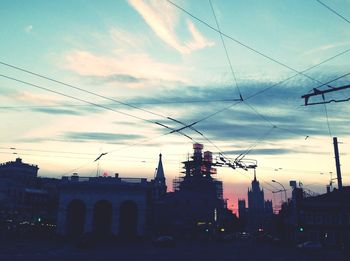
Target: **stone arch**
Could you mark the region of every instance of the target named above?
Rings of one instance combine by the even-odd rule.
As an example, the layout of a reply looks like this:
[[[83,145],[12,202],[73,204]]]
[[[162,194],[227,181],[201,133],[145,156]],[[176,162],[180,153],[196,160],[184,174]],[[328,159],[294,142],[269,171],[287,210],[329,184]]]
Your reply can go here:
[[[70,236],[78,236],[82,234],[83,235],[86,216],[86,207],[85,203],[81,200],[77,199],[75,199],[69,202],[67,209],[66,222],[66,234]]]
[[[122,203],[120,207],[119,228],[119,235],[123,238],[129,239],[134,238],[137,236],[138,214],[138,209],[137,205],[134,201],[128,200]]]
[[[95,203],[93,210],[93,231],[96,235],[103,236],[107,236],[111,234],[112,216],[112,205],[110,201],[104,200],[100,200]]]

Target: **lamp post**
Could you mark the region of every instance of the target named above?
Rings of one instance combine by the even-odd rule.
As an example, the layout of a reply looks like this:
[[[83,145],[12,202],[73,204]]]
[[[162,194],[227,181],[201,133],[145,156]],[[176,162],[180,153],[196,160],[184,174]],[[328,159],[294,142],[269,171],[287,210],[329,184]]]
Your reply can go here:
[[[281,191],[284,191],[285,197],[285,202],[287,202],[287,195],[285,187],[284,188],[283,184],[280,183],[275,180],[273,180],[271,181],[278,184],[284,189]]]

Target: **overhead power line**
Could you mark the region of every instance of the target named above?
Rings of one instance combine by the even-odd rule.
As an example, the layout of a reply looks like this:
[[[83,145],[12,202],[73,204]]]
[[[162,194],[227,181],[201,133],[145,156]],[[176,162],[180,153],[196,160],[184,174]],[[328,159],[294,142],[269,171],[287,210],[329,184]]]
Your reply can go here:
[[[129,107],[160,117],[179,123],[186,127],[176,130],[163,124],[156,122],[152,122],[163,127],[173,130],[171,133],[177,132],[188,138],[192,140],[192,138],[185,134],[181,132],[182,129],[189,128],[195,130],[194,128],[184,123],[178,121],[170,117],[168,117],[159,113],[156,113],[125,102],[89,91],[84,89],[55,79],[44,75],[33,72],[29,70],[0,61],[0,64],[35,76],[56,83],[60,84],[79,91],[87,93],[91,95],[118,103],[125,106]],[[91,106],[92,105],[111,110],[114,110],[105,106],[94,103],[88,102]],[[123,114],[136,118],[141,119],[145,121],[151,122],[153,121],[146,120],[136,116],[126,113]],[[63,94],[56,91],[49,90],[52,92],[62,95]],[[72,99],[74,96],[67,95],[63,95]],[[48,88],[40,88],[48,91]],[[86,102],[81,99],[75,99],[81,101]],[[34,87],[36,85],[30,84]],[[9,79],[12,77],[6,77]],[[25,81],[19,81],[23,83]],[[5,77],[7,76],[2,76]]]
[[[41,86],[25,81],[23,81],[19,79],[0,74],[0,78],[1,77],[14,81],[27,85],[43,90],[59,95],[72,99],[92,105],[104,109],[123,115],[131,117],[140,120],[160,126],[171,130],[170,132],[165,134],[166,135],[173,133],[178,133],[190,139],[190,140],[194,140],[191,137],[186,134],[184,134],[181,130],[186,128],[187,127],[183,127],[179,129],[175,129],[168,126],[155,121],[150,120],[142,118],[143,117],[136,116],[129,113],[123,112],[110,108],[106,106],[95,103],[76,97],[60,92]]]
[[[297,73],[293,75],[270,86],[263,89],[247,97],[245,97],[245,100],[247,100],[257,96],[267,91],[268,90],[273,88],[294,78],[299,75],[301,74],[299,73]],[[350,48],[339,53],[316,64],[300,72],[303,73],[304,73],[313,69],[332,60],[341,56],[349,52],[350,52]]]
[[[215,116],[241,103],[242,101],[240,100],[212,113],[196,121],[189,125],[193,126],[199,123]],[[270,89],[275,87],[292,79],[299,75],[301,73],[298,73],[291,76],[268,87],[249,96],[244,99],[245,102],[250,99],[259,95],[269,90]],[[303,72],[305,72],[315,68],[334,59],[339,57],[349,52],[350,52],[350,48],[337,54],[320,62],[320,63],[314,65],[302,71]],[[283,128],[279,127],[279,129],[288,131],[291,133],[297,134],[296,133],[290,130]]]
[[[139,107],[119,100],[102,95],[73,85],[55,79],[51,77],[46,76],[20,67],[18,66],[11,65],[11,64],[0,61],[0,64],[9,67],[26,73],[58,84],[63,85],[70,88],[83,92],[84,92],[97,97],[112,101],[119,104],[149,113],[153,115],[159,116],[164,118],[165,116]]]
[[[336,15],[345,21],[350,24],[350,20],[349,20],[335,10],[333,9],[332,8],[321,1],[320,0],[316,0],[317,2],[323,6]]]
[[[235,100],[229,99],[220,99],[214,100],[216,99],[213,99],[209,100],[198,100],[178,101],[169,101],[149,102],[136,102],[138,103],[132,102],[128,104],[137,105],[154,105],[175,104],[193,104],[191,105],[198,103],[198,104],[203,103],[213,103],[224,102],[222,103],[228,102],[232,102]],[[67,104],[63,104],[61,105],[10,105],[0,106],[0,109],[16,109],[37,108],[53,108],[72,107],[87,107],[92,105],[80,104],[82,105]],[[104,104],[110,106],[115,104]]]
[[[294,78],[300,74],[299,71],[298,73],[289,77],[270,86],[266,88],[252,94],[245,98],[245,100],[247,100],[255,97],[277,86]],[[231,101],[235,101],[235,102],[219,110],[204,117],[195,123],[196,124],[199,122],[206,120],[222,112],[227,110],[241,102],[241,100],[229,100]],[[332,60],[349,52],[350,48],[348,49],[343,51],[331,57],[324,60],[319,63],[307,68],[301,72],[306,72]],[[36,73],[30,71],[10,64],[9,63],[1,62],[0,60],[0,64],[31,74],[45,79],[47,78],[50,79],[52,78]],[[55,82],[57,80],[53,79],[51,79]],[[77,106],[84,106],[82,105],[74,105]],[[68,86],[71,84],[67,84]],[[92,105],[94,104],[90,104],[88,105]]]
[[[222,36],[220,27],[214,10],[211,0],[209,0],[209,3],[214,17],[217,28],[220,33],[219,34],[221,40],[225,53],[228,63],[231,73],[233,77],[234,82],[236,86],[240,99],[243,100],[241,92],[237,82],[236,76],[230,59],[229,56],[225,42],[223,36]]]
[[[286,64],[279,61],[263,53],[232,37],[221,31],[217,22],[215,15],[214,10],[210,1],[211,0],[209,0],[214,16],[218,28],[217,29],[212,26],[203,20],[199,18],[180,6],[169,0],[167,0],[168,2],[177,8],[208,27],[213,30],[220,34],[220,35],[223,40],[222,35],[242,46],[278,64],[284,67],[297,73],[297,75],[302,75],[307,78],[324,85],[322,82],[308,75],[303,71],[299,71],[291,67]],[[327,110],[326,112],[327,125],[330,133],[330,129]],[[231,65],[231,71],[233,75],[235,79],[235,75],[233,71]],[[250,99],[258,94],[254,94],[249,97]],[[266,120],[271,124],[271,122],[264,117],[262,117]],[[225,44],[224,46],[225,50],[227,51]],[[228,61],[230,61],[228,56],[227,54]],[[250,106],[251,109],[255,109],[254,108]],[[242,99],[242,95],[241,98],[243,102],[244,100]],[[277,83],[276,85],[277,85],[281,83]],[[224,41],[222,41],[223,43],[224,45]],[[257,114],[261,116],[263,115]],[[293,78],[294,76],[290,77]],[[263,90],[264,91],[268,89]]]
[[[35,76],[41,78],[72,88],[92,95],[112,101],[138,110],[149,113],[156,116],[164,118],[177,123],[181,124],[183,127],[176,129],[170,127],[164,124],[158,122],[152,121],[147,120],[140,117],[135,117],[132,115],[127,113],[123,113],[126,115],[152,123],[153,123],[168,129],[172,131],[168,134],[174,133],[178,133],[193,141],[194,139],[181,131],[188,128],[205,137],[204,135],[193,127],[194,124],[187,124],[173,118],[141,108],[132,104],[120,101],[113,98],[107,97],[84,89],[52,78],[47,76],[30,71],[26,69],[3,62],[0,61],[0,64]],[[103,108],[107,108],[110,110],[117,111],[108,107],[94,103],[88,102],[91,105],[98,106]],[[50,91],[61,95],[63,94],[52,90]],[[67,95],[63,95],[67,97],[72,98],[74,96]],[[42,88],[40,89],[48,90],[48,88]],[[81,98],[80,101],[84,101]],[[25,82],[21,81],[23,83]],[[31,85],[34,86],[36,85]]]
[[[216,32],[236,43],[253,52],[259,55],[264,57],[269,60],[279,65],[288,69],[304,76],[316,82],[321,83],[320,81],[304,73],[299,71],[276,59],[260,51],[256,49],[229,35],[223,32],[212,26],[208,23],[207,22],[191,13],[182,7],[176,4],[170,0],[165,0],[169,3],[175,7],[188,15],[206,26]]]

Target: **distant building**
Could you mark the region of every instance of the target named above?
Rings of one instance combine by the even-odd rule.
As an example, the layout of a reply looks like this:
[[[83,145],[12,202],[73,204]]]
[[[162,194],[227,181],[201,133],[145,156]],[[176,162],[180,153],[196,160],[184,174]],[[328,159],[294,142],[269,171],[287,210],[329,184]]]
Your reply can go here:
[[[35,165],[24,163],[21,158],[17,158],[16,160],[0,164],[0,223],[5,224],[8,229],[13,230],[12,233],[16,233],[19,230],[24,230],[24,224],[32,224],[39,225],[52,226],[56,223],[58,194],[58,179],[37,177],[38,173],[39,167]]]
[[[238,202],[238,208],[239,218],[243,220],[244,219],[246,219],[247,211],[246,207],[246,203],[245,199],[239,199]]]
[[[14,179],[23,183],[33,183],[37,177],[37,174],[39,169],[37,165],[33,165],[25,163],[23,163],[21,158],[16,158],[16,160],[0,164],[0,178],[7,178]]]
[[[272,201],[268,200],[264,201],[264,191],[260,187],[259,181],[256,178],[256,174],[254,169],[254,178],[251,184],[251,188],[248,188],[248,208],[246,208],[246,203],[244,199],[240,199],[238,202],[240,219],[244,220],[247,228],[249,230],[252,232],[257,231],[263,229],[270,229],[273,215]]]
[[[60,188],[60,195],[58,217],[57,232],[62,235],[75,236],[85,233],[93,233],[102,236],[114,235],[123,238],[131,238],[148,235],[161,226],[162,220],[164,199],[167,191],[166,182],[162,160],[162,156],[160,153],[159,160],[154,179],[148,182],[146,178],[122,178],[117,174],[113,177],[80,177],[76,174],[70,177],[62,177]]]
[[[146,220],[148,208],[148,198],[150,189],[149,182],[144,178],[121,178],[117,175],[114,177],[80,177],[76,174],[70,177],[63,177],[60,192],[57,230],[58,234],[75,236],[85,233],[94,233],[103,236],[115,235],[130,238],[138,236],[144,236],[146,232]]]
[[[167,192],[166,180],[165,177],[164,170],[162,162],[162,154],[159,154],[159,160],[154,179],[151,181],[153,190],[152,191],[152,197],[154,201],[162,201],[164,198]]]
[[[313,196],[305,192],[302,187],[293,186],[292,199],[287,203],[283,205],[279,214],[280,226],[280,233],[284,239],[293,242],[318,241],[325,245],[332,246],[349,247],[350,235],[350,187],[344,187],[340,190],[335,189],[331,191],[328,189],[327,193],[321,195]]]
[[[193,144],[194,153],[192,157],[183,162],[184,166],[183,176],[174,180],[173,186],[174,192],[166,194],[165,205],[169,226],[174,234],[188,235],[190,236],[204,234],[210,234],[221,227],[224,230],[223,226],[229,211],[223,198],[223,189],[222,182],[212,177],[217,172],[213,165],[212,153],[208,151],[202,152],[203,148],[203,144]]]

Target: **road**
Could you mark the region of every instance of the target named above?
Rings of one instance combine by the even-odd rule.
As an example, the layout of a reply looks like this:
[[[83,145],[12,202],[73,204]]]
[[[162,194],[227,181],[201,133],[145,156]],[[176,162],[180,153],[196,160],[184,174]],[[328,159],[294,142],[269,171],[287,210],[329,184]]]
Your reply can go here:
[[[177,242],[174,247],[162,248],[153,246],[150,242],[127,243],[115,242],[108,242],[100,243],[88,249],[79,249],[71,242],[62,241],[25,240],[27,241],[6,242],[2,242],[0,246],[0,260],[12,260],[41,261],[39,260],[52,261],[58,260],[62,261],[95,260],[101,261],[104,260],[125,260],[129,261],[136,260],[169,261],[182,261],[189,260],[212,261],[218,260],[223,261],[248,260],[293,261],[345,260],[340,251],[325,249],[309,250],[307,251],[293,247],[287,247],[277,246],[265,243],[250,241],[218,242],[197,242],[185,241]]]

